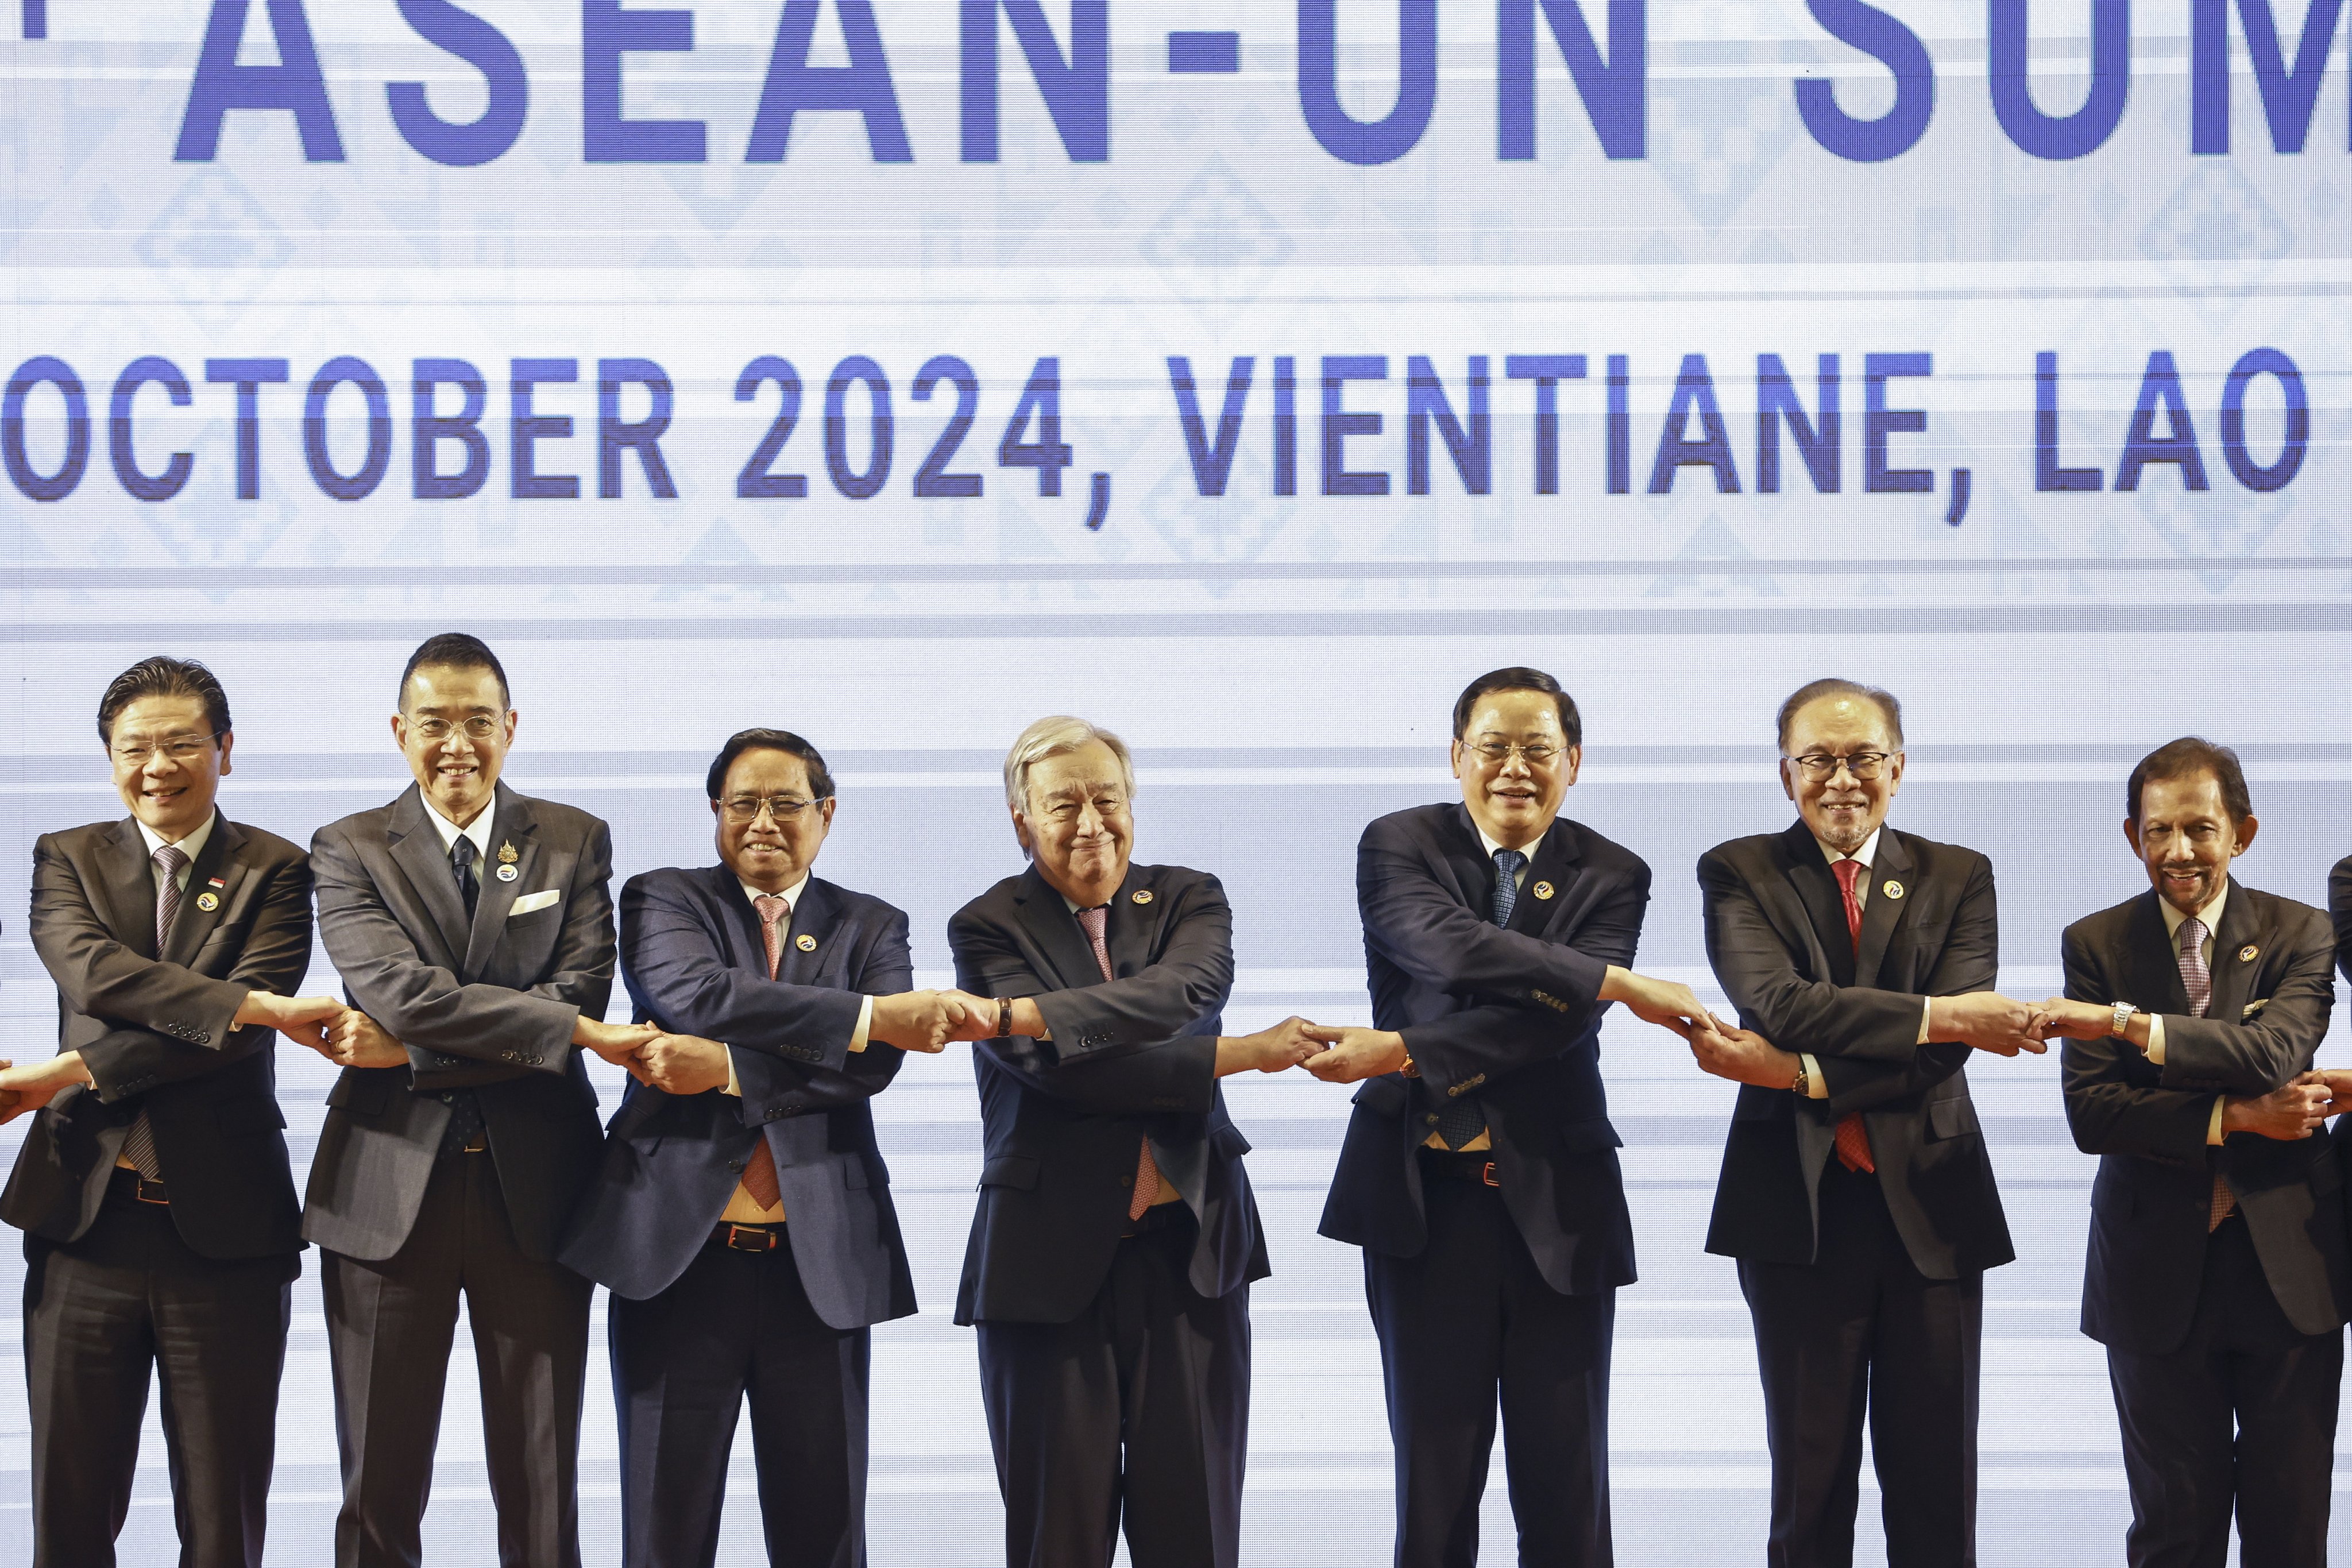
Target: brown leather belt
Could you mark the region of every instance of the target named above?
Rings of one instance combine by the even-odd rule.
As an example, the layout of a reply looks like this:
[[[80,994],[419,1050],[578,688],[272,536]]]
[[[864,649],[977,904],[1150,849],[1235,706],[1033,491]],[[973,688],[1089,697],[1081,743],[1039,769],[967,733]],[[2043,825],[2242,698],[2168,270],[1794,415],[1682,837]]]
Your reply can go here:
[[[117,1166],[110,1178],[110,1195],[157,1205],[168,1205],[168,1188],[161,1180],[147,1178],[133,1170]]]
[[[1500,1187],[1496,1163],[1486,1152],[1468,1153],[1423,1148],[1419,1155],[1424,1178],[1454,1180],[1491,1187]]]
[[[785,1226],[723,1224],[716,1226],[709,1244],[740,1251],[757,1253],[772,1252],[785,1244]]]

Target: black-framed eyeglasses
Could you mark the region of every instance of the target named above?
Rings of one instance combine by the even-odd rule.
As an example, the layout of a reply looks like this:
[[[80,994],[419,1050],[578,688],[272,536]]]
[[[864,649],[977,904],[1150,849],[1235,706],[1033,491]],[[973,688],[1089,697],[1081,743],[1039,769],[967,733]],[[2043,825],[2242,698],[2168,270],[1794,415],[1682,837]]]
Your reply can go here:
[[[1821,782],[1832,778],[1842,765],[1856,782],[1872,782],[1879,777],[1890,757],[1888,753],[1874,751],[1863,751],[1841,756],[1815,752],[1789,758],[1808,780]]]
[[[409,720],[409,728],[425,742],[437,742],[446,740],[460,729],[470,742],[480,743],[488,742],[500,732],[499,720],[478,713],[457,723],[433,715]]]
[[[159,751],[174,763],[184,764],[194,762],[227,731],[202,736],[183,736],[168,737],[154,742],[111,746],[109,752],[119,766],[132,769],[144,767]]]
[[[779,826],[791,825],[819,801],[797,796],[781,795],[772,796],[737,795],[717,803],[728,822],[737,826],[749,826],[756,822],[764,810]]]
[[[1488,766],[1499,768],[1507,765],[1515,753],[1531,768],[1542,768],[1556,763],[1565,754],[1566,748],[1541,742],[1516,744],[1498,742],[1465,742],[1465,749]]]

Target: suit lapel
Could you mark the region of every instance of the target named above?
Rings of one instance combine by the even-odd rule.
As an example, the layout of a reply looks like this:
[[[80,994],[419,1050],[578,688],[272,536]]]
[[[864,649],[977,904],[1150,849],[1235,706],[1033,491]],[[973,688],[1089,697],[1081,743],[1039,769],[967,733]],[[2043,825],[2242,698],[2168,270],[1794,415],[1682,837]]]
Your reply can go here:
[[[467,952],[467,922],[449,860],[416,785],[394,804],[386,831],[390,855],[407,879],[438,941],[437,959],[454,972],[461,969],[460,955]]]
[[[2233,1026],[2240,1023],[2268,935],[2246,888],[2232,881],[2220,927],[2214,937],[2214,948],[2210,965],[2212,984],[2207,1017]],[[2250,946],[2256,949],[2256,960],[2241,962],[2239,954]]]
[[[1127,878],[1110,901],[1106,926],[1106,943],[1115,976],[1131,976],[1150,964],[1166,916],[1166,906],[1157,892],[1157,879],[1149,869],[1130,866]],[[1146,896],[1143,903],[1135,901],[1139,891]]]
[[[1529,934],[1540,933],[1562,905],[1557,892],[1567,884],[1571,869],[1580,857],[1581,847],[1572,826],[1563,819],[1555,819],[1538,846],[1505,929]],[[1554,896],[1547,897],[1538,891],[1538,887],[1550,887]]]
[[[2137,900],[2127,925],[2128,970],[2132,989],[2124,998],[2149,1013],[2186,1015],[2189,1006],[2175,953],[2162,914],[2158,896],[2152,889]]]
[[[1876,858],[1867,873],[1871,888],[1864,900],[1854,982],[1857,986],[1875,988],[1880,985],[1880,973],[1893,932],[1913,905],[1917,889],[1911,881],[1915,863],[1901,835],[1891,829],[1881,832]],[[1907,988],[1908,975],[1900,988]]]
[[[765,976],[767,973],[765,951],[759,914],[735,872],[724,863],[706,872],[708,892],[714,903],[724,951],[729,965]]]
[[[1842,987],[1856,984],[1854,942],[1849,929],[1837,880],[1810,828],[1801,819],[1781,839],[1780,851],[1790,884],[1796,889],[1830,970],[1828,978]]]
[[[1016,897],[1021,921],[1055,973],[1049,977],[1066,989],[1101,983],[1100,970],[1090,945],[1061,897],[1032,865]]]
[[[521,890],[534,884],[533,873],[541,853],[530,800],[511,792],[502,784],[496,786],[490,851],[479,866],[480,889],[466,949],[465,972],[467,976],[482,973],[504,932],[509,910]],[[507,847],[514,847],[519,858],[509,863],[503,858]],[[518,874],[510,879],[499,875],[510,863]],[[455,877],[446,878],[454,891]]]
[[[144,839],[134,818],[126,818],[115,826],[111,841],[102,852],[104,894],[114,919],[110,928],[116,937],[143,958],[156,959],[155,931],[157,906],[153,875]]]
[[[188,882],[178,909],[167,945],[161,956],[171,963],[187,964],[214,930],[242,879],[245,868],[239,850],[244,843],[243,834],[216,813],[213,830],[203,850],[191,866]],[[212,909],[204,908],[205,896],[212,895]],[[210,884],[216,879],[223,884],[216,889]]]
[[[812,984],[827,957],[840,921],[840,904],[830,885],[812,875],[802,888],[790,915],[790,936],[780,961],[777,978],[785,983],[803,985]],[[764,969],[764,946],[758,960]]]

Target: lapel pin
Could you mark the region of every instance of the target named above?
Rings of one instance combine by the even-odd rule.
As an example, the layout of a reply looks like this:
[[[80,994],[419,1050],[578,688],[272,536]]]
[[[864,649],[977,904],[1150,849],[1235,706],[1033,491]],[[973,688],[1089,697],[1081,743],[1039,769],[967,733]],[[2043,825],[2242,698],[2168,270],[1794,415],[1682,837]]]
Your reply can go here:
[[[1154,895],[1150,889],[1138,889],[1131,896],[1131,901],[1138,906],[1147,906],[1152,902]]]
[[[219,907],[219,899],[215,893],[206,890],[199,895],[195,901],[197,907],[201,911],[211,912]]]
[[[1538,881],[1534,883],[1530,890],[1537,899],[1546,900],[1552,899],[1555,895],[1555,888],[1548,881]]]
[[[509,841],[503,843],[498,853],[498,858],[501,864],[511,865],[520,860],[519,853]]]
[[[803,933],[794,938],[794,944],[802,952],[812,952],[816,950],[817,941],[812,934]]]
[[[208,885],[215,889],[225,889],[226,883],[224,879],[215,877],[208,879]]]
[[[1899,881],[1890,879],[1882,885],[1882,894],[1891,900],[1899,900],[1905,896],[1906,890],[1903,885]]]
[[[503,864],[499,867],[496,874],[499,880],[510,883],[516,880],[520,875],[518,867],[512,864]]]
[[[2241,963],[2251,963],[2259,956],[2260,950],[2258,945],[2249,943],[2242,949],[2237,956]]]

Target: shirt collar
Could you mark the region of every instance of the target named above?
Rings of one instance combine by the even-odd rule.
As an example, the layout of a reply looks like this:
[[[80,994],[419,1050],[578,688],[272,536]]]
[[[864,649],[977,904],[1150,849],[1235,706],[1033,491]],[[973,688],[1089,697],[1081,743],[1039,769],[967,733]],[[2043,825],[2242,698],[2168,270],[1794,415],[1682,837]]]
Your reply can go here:
[[[1549,825],[1543,834],[1539,834],[1535,839],[1518,848],[1517,852],[1523,855],[1530,865],[1536,857],[1545,837],[1549,831]],[[1491,861],[1505,847],[1486,834],[1482,827],[1476,829],[1487,858]]]
[[[2204,925],[2207,938],[2215,938],[2221,920],[2230,889],[2230,879],[2225,877],[2221,887],[2210,900],[2197,912],[2197,916]],[[2158,893],[2158,904],[2165,921],[2168,941],[2177,944],[2179,927],[2189,917]]]
[[[788,905],[796,907],[801,894],[811,877],[812,872],[804,871],[800,878],[776,894],[772,895],[739,878],[739,883],[748,899],[752,900],[755,909],[759,898],[778,895],[787,900]]]
[[[1884,827],[1873,831],[1851,858],[1817,837],[1815,842],[1828,862],[1833,866],[1841,860],[1851,858],[1860,862],[1866,871],[1874,864],[1875,852]]]
[[[212,834],[217,816],[216,813],[208,816],[202,826],[177,842],[177,847],[186,855],[191,865],[199,857]],[[145,843],[151,861],[157,851],[165,846],[165,841],[142,821],[133,818]]]
[[[470,839],[476,847],[478,861],[486,865],[489,860],[493,824],[497,810],[496,796],[470,824],[462,829],[443,816],[421,793],[430,820],[444,844],[445,853],[453,849],[456,842],[461,837]]]

